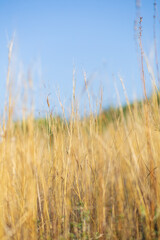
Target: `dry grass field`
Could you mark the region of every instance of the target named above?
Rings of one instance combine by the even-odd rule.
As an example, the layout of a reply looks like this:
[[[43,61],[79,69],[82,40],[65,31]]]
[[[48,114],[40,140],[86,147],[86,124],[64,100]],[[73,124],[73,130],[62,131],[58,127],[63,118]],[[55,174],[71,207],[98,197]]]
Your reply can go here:
[[[110,120],[103,112],[96,116],[91,113],[89,117],[81,119],[77,113],[74,95],[71,108],[72,112],[69,120],[54,117],[50,114],[46,119],[34,120],[33,113],[16,124],[12,119],[12,106],[9,105],[6,124],[3,125],[3,133],[1,137],[0,150],[0,239],[47,239],[125,239],[160,239],[160,213],[160,138],[159,91],[155,92],[150,99],[139,103],[129,104],[125,109],[121,107],[117,110],[112,110],[110,114]]]
[[[127,105],[124,109],[120,104],[119,108],[106,113],[100,111],[97,115],[90,112],[89,116],[82,119],[79,116],[75,92],[73,87],[73,100],[71,106],[71,116],[66,120],[62,103],[63,118],[55,117],[50,113],[45,119],[39,119],[35,120],[33,112],[18,123],[13,120],[13,109],[12,98],[9,92],[9,101],[5,111],[6,117],[1,128],[0,155],[0,239],[29,240],[49,240],[53,239],[64,240],[73,239],[94,240],[98,239],[107,240],[160,239],[160,122],[159,91],[154,84],[152,96],[148,99],[145,93],[145,82],[143,74],[143,53],[141,53],[142,73],[145,99],[140,103],[134,102],[131,106],[126,95]],[[7,86],[9,90],[11,45],[9,55],[9,61],[7,81]],[[88,94],[88,101],[90,105],[90,96],[86,83],[86,90]],[[126,94],[125,87],[121,78],[122,85]],[[50,104],[47,97],[48,109]]]

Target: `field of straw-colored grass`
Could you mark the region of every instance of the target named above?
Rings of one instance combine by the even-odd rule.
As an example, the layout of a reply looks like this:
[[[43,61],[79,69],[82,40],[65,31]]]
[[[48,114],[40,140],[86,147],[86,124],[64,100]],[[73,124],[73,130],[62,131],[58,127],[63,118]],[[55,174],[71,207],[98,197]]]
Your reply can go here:
[[[127,112],[124,116],[123,107],[119,107],[119,114],[116,114],[116,110],[112,112],[112,120],[105,124],[105,116],[102,112],[98,117],[92,114],[88,117],[80,120],[76,111],[72,111],[70,120],[55,118],[51,115],[44,119],[35,121],[32,114],[21,122],[13,122],[9,108],[7,123],[3,130],[3,134],[0,144],[0,239],[24,239],[29,240],[44,239],[48,240],[55,239],[160,239],[159,229],[160,225],[160,132],[159,95],[155,93],[150,99],[139,104],[135,102],[131,107],[128,102]]]
[[[74,239],[93,240],[100,239],[105,240],[160,239],[160,109],[159,105],[160,99],[159,91],[155,87],[152,96],[148,99],[146,94],[143,64],[143,51],[140,37],[141,63],[142,79],[144,90],[145,100],[140,103],[136,102],[130,105],[122,78],[121,80],[128,106],[106,112],[100,111],[97,115],[90,112],[89,117],[80,118],[77,109],[75,91],[73,86],[73,100],[71,106],[71,116],[66,120],[64,109],[61,103],[63,118],[55,117],[50,113],[45,119],[34,119],[34,114],[32,113],[18,122],[13,121],[13,103],[10,88],[10,63],[13,43],[11,42],[9,49],[7,84],[7,88],[9,92],[8,105],[6,107],[4,120],[1,131],[0,148],[0,239],[31,240],[48,240],[55,239],[62,240]],[[87,86],[86,75],[84,78],[90,106],[90,96]],[[47,97],[48,109],[50,105]]]

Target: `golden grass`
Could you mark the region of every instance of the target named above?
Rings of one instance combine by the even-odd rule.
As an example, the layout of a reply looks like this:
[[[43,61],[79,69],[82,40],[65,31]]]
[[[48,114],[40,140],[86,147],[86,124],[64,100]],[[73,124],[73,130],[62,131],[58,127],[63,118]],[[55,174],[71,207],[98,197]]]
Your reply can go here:
[[[159,110],[157,94],[153,94],[149,103],[143,102],[141,109],[135,103],[131,109],[128,101],[129,110],[126,118],[121,107],[121,115],[109,123],[106,130],[102,131],[101,121],[102,115],[98,118],[91,115],[88,119],[80,120],[72,104],[72,114],[69,122],[50,116],[46,119],[47,125],[34,120],[32,114],[21,123],[13,123],[12,118],[8,120],[0,145],[0,239],[100,239],[159,239],[160,215],[160,141]],[[149,116],[146,124],[146,108]]]
[[[35,120],[32,113],[27,117],[23,116],[23,121],[14,123],[12,119],[13,111],[11,92],[9,87],[11,48],[9,54],[9,62],[7,80],[7,87],[9,91],[9,101],[6,121],[4,116],[0,146],[0,239],[20,239],[29,240],[44,239],[48,240],[55,239],[65,240],[70,239],[89,239],[121,239],[125,240],[134,239],[160,239],[160,120],[159,93],[156,89],[149,101],[147,97],[140,106],[135,102],[131,107],[122,78],[121,81],[127,101],[128,110],[126,116],[120,104],[119,115],[112,111],[114,120],[108,122],[107,128],[103,128],[104,120],[104,114],[94,116],[91,110],[89,117],[80,120],[76,106],[75,85],[73,78],[73,94],[70,120],[66,121],[65,112],[59,96],[58,96],[64,119],[54,118],[51,113],[45,120]],[[85,85],[88,96],[89,105],[91,109],[89,90],[87,86],[86,74],[84,74]],[[50,109],[50,103],[47,96],[47,104]],[[100,102],[100,112],[102,105]]]

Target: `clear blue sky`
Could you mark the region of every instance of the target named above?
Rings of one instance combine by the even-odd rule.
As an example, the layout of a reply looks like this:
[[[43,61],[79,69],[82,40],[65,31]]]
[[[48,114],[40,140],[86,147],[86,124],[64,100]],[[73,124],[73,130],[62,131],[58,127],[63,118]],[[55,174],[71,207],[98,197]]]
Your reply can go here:
[[[91,95],[98,96],[101,85],[103,88],[103,107],[118,103],[114,87],[113,74],[117,84],[122,102],[124,103],[124,94],[118,77],[118,73],[123,77],[129,98],[132,102],[135,93],[139,99],[143,96],[139,67],[134,36],[134,22],[136,15],[135,0],[115,0],[111,1],[107,0],[25,0],[0,0],[0,100],[2,104],[4,103],[5,84],[7,68],[7,44],[15,32],[15,40],[13,61],[15,66],[16,72],[15,82],[22,82],[21,77],[18,77],[18,72],[26,74],[29,68],[32,72],[34,83],[33,91],[35,102],[35,109],[42,111],[47,109],[46,100],[48,93],[51,106],[59,112],[60,109],[55,92],[59,88],[62,101],[67,109],[69,102],[70,104],[72,93],[72,75],[74,66],[76,70],[77,94],[80,102],[86,101],[86,95],[82,90],[84,86],[83,71],[85,70],[88,76]],[[141,14],[143,17],[143,44],[145,53],[150,57],[153,52],[153,0],[143,0],[141,3]],[[146,72],[147,90],[149,94],[151,91],[151,86],[148,74]],[[160,33],[157,31],[157,42],[159,42]],[[160,24],[157,22],[157,30]]]

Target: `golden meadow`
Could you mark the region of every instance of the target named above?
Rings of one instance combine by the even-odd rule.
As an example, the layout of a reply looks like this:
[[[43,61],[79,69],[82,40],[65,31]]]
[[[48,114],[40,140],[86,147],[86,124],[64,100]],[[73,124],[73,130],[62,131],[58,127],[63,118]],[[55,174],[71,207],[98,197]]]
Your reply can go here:
[[[153,95],[148,99],[145,93],[145,80],[143,74],[143,52],[140,38],[142,80],[145,98],[142,102],[129,103],[123,80],[120,78],[128,104],[123,108],[119,101],[119,108],[102,111],[102,101],[100,101],[97,115],[91,111],[88,117],[80,118],[78,111],[78,106],[75,93],[75,84],[73,84],[73,94],[71,108],[71,114],[68,120],[65,116],[65,111],[59,97],[59,101],[63,114],[62,118],[53,116],[51,112],[43,119],[35,119],[32,111],[26,118],[23,114],[22,121],[13,121],[13,112],[16,107],[13,103],[12,95],[9,89],[10,81],[10,66],[12,46],[12,41],[9,50],[9,59],[7,81],[7,86],[9,94],[3,123],[1,129],[0,156],[0,239],[50,240],[55,239],[65,240],[70,239],[76,240],[81,239],[89,240],[94,239],[128,239],[160,239],[160,125],[159,92],[155,82],[154,75],[152,76],[153,86]],[[91,100],[85,74],[84,77],[89,106]],[[50,108],[50,103],[47,97],[48,110]]]

